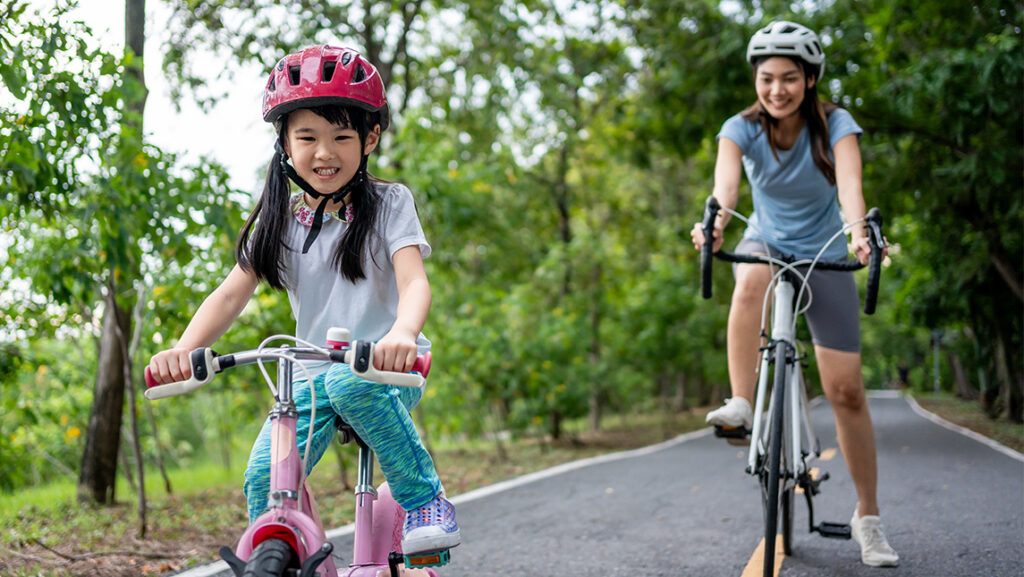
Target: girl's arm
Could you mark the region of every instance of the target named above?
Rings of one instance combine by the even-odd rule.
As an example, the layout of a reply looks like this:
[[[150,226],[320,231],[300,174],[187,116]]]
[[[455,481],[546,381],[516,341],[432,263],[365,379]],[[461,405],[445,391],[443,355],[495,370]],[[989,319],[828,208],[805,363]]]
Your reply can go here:
[[[853,222],[864,217],[866,213],[866,204],[863,196],[862,183],[862,163],[857,136],[856,134],[849,134],[840,139],[833,147],[839,200],[843,215],[847,223]],[[864,226],[856,226],[851,229],[851,247],[858,260],[863,264],[868,264],[871,249]]]
[[[713,194],[724,208],[734,209],[737,205],[742,172],[742,148],[729,138],[723,137],[718,140],[718,152],[716,160]],[[715,225],[713,250],[716,252],[720,249],[723,239],[722,231],[732,216],[724,211],[719,211]],[[690,234],[695,246],[699,250],[705,241],[702,223],[696,222]]]
[[[149,364],[153,379],[162,384],[186,380],[191,377],[189,354],[193,349],[210,346],[224,334],[245,307],[258,285],[258,280],[254,273],[246,271],[236,265],[225,280],[207,297],[197,311],[174,348],[163,351],[153,356]]]
[[[416,345],[417,339],[423,328],[431,303],[431,291],[424,268],[419,246],[411,245],[402,248],[395,252],[392,258],[399,297],[395,322],[391,329],[377,344],[374,351],[374,366],[379,370],[406,372],[411,370],[416,359],[418,350]]]

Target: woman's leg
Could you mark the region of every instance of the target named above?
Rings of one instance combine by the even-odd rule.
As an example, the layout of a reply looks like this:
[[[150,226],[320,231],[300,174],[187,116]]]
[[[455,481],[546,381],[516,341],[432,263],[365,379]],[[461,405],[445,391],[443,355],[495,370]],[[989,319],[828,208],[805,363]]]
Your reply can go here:
[[[752,405],[756,379],[756,370],[759,357],[761,320],[762,309],[766,290],[771,280],[769,266],[748,264],[738,264],[735,269],[736,282],[729,313],[727,333],[727,346],[728,366],[732,396],[746,399]]]
[[[250,524],[266,510],[270,483],[271,435],[272,422],[268,417],[252,447],[246,471],[243,489],[246,498]],[[335,421],[336,415],[324,390],[324,374],[314,379],[317,393],[316,421],[309,456],[305,469],[307,475],[321,458],[337,432]],[[296,438],[300,455],[304,455],[311,413],[310,393],[307,381],[294,382],[294,391],[293,396],[299,416],[296,429]]]
[[[422,394],[422,389],[387,386],[362,379],[354,375],[348,365],[333,365],[327,374],[326,389],[334,409],[374,451],[395,500],[407,511],[421,507],[438,495],[442,488],[432,460],[422,443],[409,411],[418,403]]]
[[[874,432],[863,383],[860,353],[840,351],[816,345],[815,350],[823,388],[835,415],[838,441],[856,488],[858,496],[858,516],[879,515],[877,499],[877,462]]]

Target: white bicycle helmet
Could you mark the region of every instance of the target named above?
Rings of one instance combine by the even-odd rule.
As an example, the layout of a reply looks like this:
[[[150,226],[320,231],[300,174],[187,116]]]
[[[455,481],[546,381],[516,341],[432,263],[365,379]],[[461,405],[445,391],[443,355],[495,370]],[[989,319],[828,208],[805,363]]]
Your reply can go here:
[[[794,56],[818,67],[817,77],[819,81],[825,70],[825,56],[819,39],[815,32],[804,26],[796,23],[785,21],[778,21],[770,24],[755,33],[749,42],[747,49],[747,61],[752,65],[755,58],[770,56]]]

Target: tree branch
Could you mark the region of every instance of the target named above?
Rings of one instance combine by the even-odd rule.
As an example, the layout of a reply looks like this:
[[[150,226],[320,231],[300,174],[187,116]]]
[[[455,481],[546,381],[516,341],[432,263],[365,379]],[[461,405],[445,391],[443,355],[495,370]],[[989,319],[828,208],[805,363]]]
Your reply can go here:
[[[31,539],[29,542],[39,546],[48,551],[68,561],[83,561],[108,556],[117,556],[138,557],[150,559],[175,559],[180,556],[176,554],[154,553],[147,553],[135,551],[105,551],[89,553],[81,555],[70,555],[62,553],[51,547],[46,545],[37,539]]]

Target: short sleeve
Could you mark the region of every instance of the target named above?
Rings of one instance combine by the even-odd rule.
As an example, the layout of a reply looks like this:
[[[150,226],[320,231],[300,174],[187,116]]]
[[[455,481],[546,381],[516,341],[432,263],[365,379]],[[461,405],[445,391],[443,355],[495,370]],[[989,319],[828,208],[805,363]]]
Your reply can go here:
[[[859,138],[863,131],[847,110],[840,108],[836,108],[828,117],[830,141],[830,147],[834,147],[839,140],[850,134],[856,134]]]
[[[725,121],[720,131],[716,137],[716,141],[724,137],[736,143],[745,154],[749,152],[749,147],[753,139],[753,134],[751,134],[751,123],[738,114]]]
[[[387,247],[387,255],[390,260],[398,250],[410,246],[419,246],[422,258],[427,258],[431,252],[431,248],[426,239],[416,211],[415,203],[411,191],[402,184],[392,184],[385,189],[383,194],[384,222],[385,227],[384,236]]]

